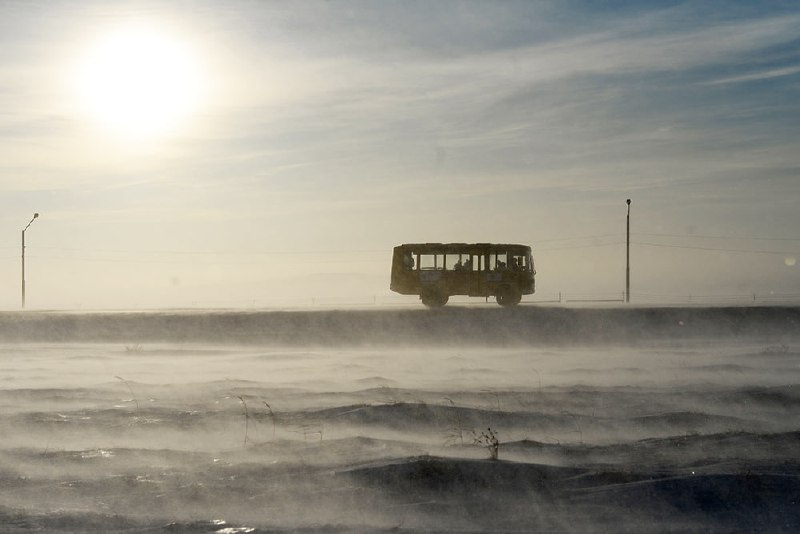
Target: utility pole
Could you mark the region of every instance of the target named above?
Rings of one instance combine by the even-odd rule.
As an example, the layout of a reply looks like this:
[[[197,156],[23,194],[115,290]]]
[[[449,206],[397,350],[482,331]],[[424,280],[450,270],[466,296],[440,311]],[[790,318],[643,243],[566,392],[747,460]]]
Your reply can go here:
[[[26,294],[25,271],[25,232],[31,225],[35,219],[39,217],[39,213],[34,213],[33,217],[22,231],[22,241],[21,260],[22,260],[21,267],[22,265],[21,306],[23,310],[26,305]]]
[[[626,284],[625,299],[626,303],[630,303],[630,209],[631,199],[627,199],[627,209],[626,232]]]

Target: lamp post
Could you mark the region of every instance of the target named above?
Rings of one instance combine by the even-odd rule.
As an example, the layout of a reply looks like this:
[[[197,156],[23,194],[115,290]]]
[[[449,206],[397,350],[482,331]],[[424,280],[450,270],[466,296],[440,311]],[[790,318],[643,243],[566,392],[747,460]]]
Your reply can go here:
[[[22,248],[21,253],[22,265],[21,305],[24,310],[26,303],[26,295],[25,272],[25,232],[31,225],[35,219],[39,217],[39,213],[34,213],[33,217],[22,231]]]
[[[625,299],[626,303],[630,303],[630,209],[631,199],[626,199],[627,207],[626,232],[626,284]]]

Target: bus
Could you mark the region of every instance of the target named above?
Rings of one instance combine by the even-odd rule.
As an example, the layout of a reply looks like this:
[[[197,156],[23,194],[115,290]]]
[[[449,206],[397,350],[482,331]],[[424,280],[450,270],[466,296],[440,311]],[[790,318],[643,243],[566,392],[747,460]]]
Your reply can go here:
[[[419,295],[423,304],[429,307],[441,307],[447,303],[450,296],[459,295],[478,297],[494,297],[500,306],[516,306],[521,300],[522,295],[534,294],[535,288],[535,268],[530,246],[520,244],[460,243],[420,243],[416,244],[404,244],[394,247],[392,264],[390,290],[405,295]]]

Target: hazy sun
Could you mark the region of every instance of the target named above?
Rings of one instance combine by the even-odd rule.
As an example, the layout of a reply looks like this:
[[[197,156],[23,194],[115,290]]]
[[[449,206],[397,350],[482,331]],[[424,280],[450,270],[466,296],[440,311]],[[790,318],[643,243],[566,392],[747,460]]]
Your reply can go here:
[[[103,126],[121,134],[132,137],[151,137],[172,131],[198,106],[202,89],[202,82],[198,66],[198,60],[184,43],[151,28],[127,27],[109,34],[90,45],[76,72],[75,86],[83,107]]]

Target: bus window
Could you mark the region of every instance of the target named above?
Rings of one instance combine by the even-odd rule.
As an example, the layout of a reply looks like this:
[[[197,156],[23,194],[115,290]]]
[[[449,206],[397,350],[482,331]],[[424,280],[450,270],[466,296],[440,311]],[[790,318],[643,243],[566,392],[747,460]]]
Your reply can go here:
[[[489,253],[489,259],[488,270],[493,271],[500,271],[508,269],[507,258],[507,254],[504,252],[501,253]]]
[[[458,271],[463,270],[463,262],[461,254],[446,254],[445,257],[445,266],[447,270]]]
[[[419,254],[419,268],[422,270],[427,270],[444,269],[444,254]]]
[[[403,255],[403,268],[406,270],[413,270],[416,266],[415,255],[412,251],[406,250]]]
[[[478,271],[479,269],[480,257],[472,255],[466,255],[463,264],[463,270],[468,271]]]
[[[511,257],[509,269],[515,271],[530,271],[528,263],[528,259],[526,255],[514,255]]]

